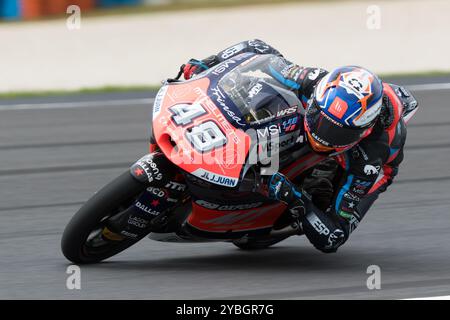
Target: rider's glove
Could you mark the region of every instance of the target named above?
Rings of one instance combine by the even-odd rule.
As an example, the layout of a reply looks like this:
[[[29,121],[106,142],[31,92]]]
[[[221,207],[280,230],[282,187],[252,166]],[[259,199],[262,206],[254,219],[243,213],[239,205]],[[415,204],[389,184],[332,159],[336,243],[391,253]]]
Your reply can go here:
[[[268,196],[270,199],[280,201],[288,205],[288,209],[294,214],[299,215],[301,212],[306,213],[308,209],[311,199],[309,195],[304,191],[299,191],[295,185],[291,182],[283,175],[278,172],[270,177],[267,184],[268,190]]]
[[[198,74],[216,65],[222,61],[217,57],[218,56],[212,55],[202,60],[190,59],[188,63],[184,65],[183,66],[183,74],[185,79],[188,80],[192,78],[193,76]]]
[[[296,198],[301,198],[301,192],[297,191],[292,183],[283,175],[279,173],[276,173],[270,177],[268,181],[268,192],[269,198],[283,202],[287,204]]]
[[[210,68],[202,61],[191,59],[188,63],[183,66],[183,75],[186,80],[187,80],[191,79],[194,75],[198,74]]]
[[[187,64],[183,65],[183,75],[185,80],[189,80],[193,76],[195,71],[197,70],[198,66],[190,63],[189,61]]]

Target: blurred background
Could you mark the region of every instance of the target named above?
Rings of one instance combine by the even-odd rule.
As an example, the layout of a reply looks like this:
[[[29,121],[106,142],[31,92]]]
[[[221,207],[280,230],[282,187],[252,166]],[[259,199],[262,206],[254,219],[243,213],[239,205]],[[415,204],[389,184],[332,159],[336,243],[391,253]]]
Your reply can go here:
[[[143,6],[152,7],[155,9],[168,8],[181,8],[190,5],[198,6],[211,5],[229,5],[235,3],[263,3],[278,2],[280,1],[260,0],[252,0],[248,1],[238,0],[218,0],[214,1],[202,0],[0,0],[0,20],[26,20],[42,18],[47,18],[65,14],[66,8],[70,5],[77,5],[85,12],[118,8],[127,9],[131,7]]]
[[[400,0],[380,1],[356,0],[350,1],[328,0],[315,1],[301,0],[127,0],[0,0],[0,37],[1,41],[0,68],[4,76],[0,78],[0,93],[59,90],[79,90],[87,88],[120,87],[156,87],[165,79],[176,75],[180,65],[192,58],[201,59],[244,40],[259,38],[277,48],[290,60],[303,66],[316,66],[330,69],[340,65],[361,65],[382,75],[421,73],[441,73],[450,71],[450,44],[448,40],[450,0]],[[68,9],[72,5],[78,5],[81,11],[77,13]]]
[[[309,299],[412,298],[450,294],[450,171],[449,160],[450,138],[450,40],[450,0],[355,0],[351,1],[227,0],[0,0],[0,299],[144,299]],[[292,237],[271,250],[250,253],[241,252],[228,243],[184,245],[143,241],[106,263],[82,267],[82,290],[69,290],[65,287],[67,262],[60,250],[61,234],[69,219],[89,197],[148,151],[151,106],[162,79],[176,76],[180,65],[192,58],[201,59],[241,41],[254,38],[262,39],[282,52],[286,58],[300,65],[330,69],[342,65],[360,65],[380,74],[384,81],[406,86],[419,101],[420,109],[409,125],[405,159],[395,183],[380,198],[345,246],[333,255],[324,255],[314,249],[305,238]],[[367,290],[367,266],[376,264],[382,269],[382,290]],[[73,3],[81,8],[81,16],[66,11]]]
[[[82,10],[87,11],[110,8],[133,6],[158,6],[172,4],[177,4],[206,2],[205,1],[193,0],[0,0],[0,19],[5,20],[26,20],[65,14],[66,12],[66,8],[70,5],[78,5]]]
[[[68,5],[71,4],[76,4],[83,10],[92,10],[96,8],[128,5],[137,5],[144,1],[132,0],[73,0],[69,1],[61,0],[0,0],[0,17],[4,20],[25,20],[64,14]],[[153,1],[145,1],[146,2],[155,2]]]

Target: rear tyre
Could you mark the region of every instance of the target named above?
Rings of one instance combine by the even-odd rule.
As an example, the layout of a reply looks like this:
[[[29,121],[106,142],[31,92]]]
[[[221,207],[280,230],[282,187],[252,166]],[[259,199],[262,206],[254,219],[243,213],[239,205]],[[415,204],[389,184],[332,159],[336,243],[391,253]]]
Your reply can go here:
[[[72,262],[81,264],[86,263],[96,263],[113,256],[126,249],[141,240],[145,235],[137,239],[109,240],[103,238],[101,234],[107,219],[112,216],[128,208],[139,195],[146,189],[146,185],[138,181],[127,171],[104,187],[85,203],[72,218],[64,231],[61,242],[61,248],[65,257]]]
[[[259,250],[268,248],[288,238],[290,236],[283,236],[281,237],[270,237],[265,239],[259,238],[240,239],[238,240],[233,241],[233,244],[240,249],[249,251],[252,250]]]

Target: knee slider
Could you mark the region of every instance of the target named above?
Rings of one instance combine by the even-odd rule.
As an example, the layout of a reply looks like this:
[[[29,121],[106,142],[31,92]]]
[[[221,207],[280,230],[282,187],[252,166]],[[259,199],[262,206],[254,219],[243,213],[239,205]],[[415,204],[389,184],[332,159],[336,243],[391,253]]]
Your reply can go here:
[[[307,213],[302,219],[302,225],[304,233],[310,242],[319,250],[327,253],[336,251],[338,247],[346,241],[347,236],[342,228],[341,228],[330,218],[325,214],[314,210]]]

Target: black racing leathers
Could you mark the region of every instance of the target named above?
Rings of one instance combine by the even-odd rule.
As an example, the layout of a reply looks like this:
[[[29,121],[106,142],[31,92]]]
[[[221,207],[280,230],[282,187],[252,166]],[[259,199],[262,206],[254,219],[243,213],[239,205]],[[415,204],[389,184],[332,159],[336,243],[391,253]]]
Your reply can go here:
[[[406,137],[406,128],[405,119],[409,119],[408,115],[417,108],[417,102],[406,89],[393,85],[385,85],[382,112],[371,134],[362,140],[351,149],[334,157],[344,172],[339,182],[335,185],[330,206],[320,209],[312,203],[307,206],[308,210],[301,218],[304,233],[313,245],[318,249],[324,252],[335,252],[339,246],[343,244],[358,225],[380,193],[385,191],[392,182],[398,171],[399,166],[403,159],[403,148]],[[303,67],[290,62],[283,58],[284,64],[279,66],[277,70],[281,83],[296,93],[305,108],[308,100],[312,94],[315,86],[328,72],[318,68]],[[257,39],[239,43],[199,62],[203,67],[198,69],[198,73],[228,59],[242,53],[271,54],[283,57],[278,51],[262,41]]]

